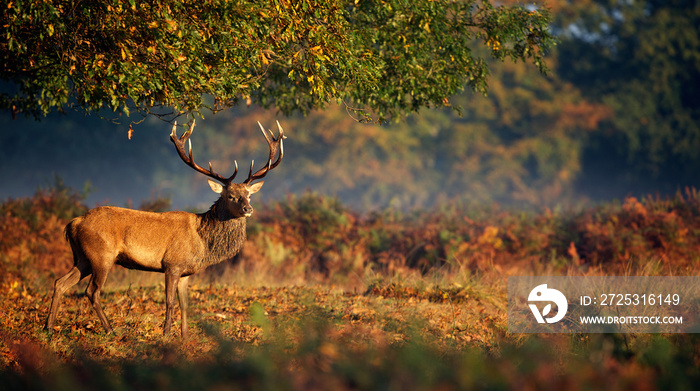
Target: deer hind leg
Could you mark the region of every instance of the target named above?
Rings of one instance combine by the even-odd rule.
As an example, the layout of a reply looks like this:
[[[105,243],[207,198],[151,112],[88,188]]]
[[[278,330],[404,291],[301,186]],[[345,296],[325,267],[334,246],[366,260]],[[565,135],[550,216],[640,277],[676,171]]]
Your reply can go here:
[[[113,333],[113,330],[102,308],[100,301],[100,294],[106,280],[110,268],[101,268],[97,269],[93,268],[92,278],[91,278],[86,291],[86,294],[105,329],[107,330],[107,333]]]
[[[88,262],[81,262],[78,260],[73,268],[66,274],[62,277],[56,280],[54,284],[54,292],[52,298],[50,310],[44,329],[51,331],[54,325],[59,307],[63,296],[67,290],[92,273],[91,267]]]

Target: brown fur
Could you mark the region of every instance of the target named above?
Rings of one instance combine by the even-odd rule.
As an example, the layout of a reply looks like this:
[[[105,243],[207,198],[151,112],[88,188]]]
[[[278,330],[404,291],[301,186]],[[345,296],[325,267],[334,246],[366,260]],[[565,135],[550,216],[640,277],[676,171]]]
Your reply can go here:
[[[198,214],[177,211],[173,212],[155,213],[115,207],[98,207],[71,221],[65,228],[65,235],[73,251],[74,266],[68,273],[56,281],[50,310],[45,328],[52,331],[62,296],[71,287],[84,278],[91,276],[86,292],[87,296],[104,327],[109,333],[113,330],[100,304],[99,295],[109,272],[115,264],[131,269],[165,273],[166,313],[164,333],[168,333],[171,326],[175,295],[177,291],[181,312],[182,322],[181,329],[183,337],[187,338],[187,282],[189,276],[211,265],[231,258],[239,252],[246,239],[246,219],[253,211],[250,205],[250,195],[258,191],[264,182],[253,184],[228,184],[225,188],[210,181],[213,190],[222,195],[206,213]]]

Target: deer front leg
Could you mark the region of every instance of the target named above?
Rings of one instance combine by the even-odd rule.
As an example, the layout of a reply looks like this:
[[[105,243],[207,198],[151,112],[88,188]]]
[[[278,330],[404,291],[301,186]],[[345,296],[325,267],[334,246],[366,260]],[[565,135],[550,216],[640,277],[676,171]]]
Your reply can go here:
[[[166,305],[166,317],[164,327],[164,335],[168,335],[170,331],[172,323],[172,316],[175,302],[176,284],[180,276],[176,274],[171,271],[165,271],[165,283]]]
[[[106,280],[107,274],[103,269],[94,269],[92,277],[86,290],[86,294],[101,322],[108,333],[113,333],[113,330],[102,308],[100,301],[100,294]]]
[[[187,339],[188,335],[187,313],[188,305],[188,282],[189,276],[185,276],[180,278],[178,282],[177,290],[180,309],[181,315],[181,334],[183,339]]]

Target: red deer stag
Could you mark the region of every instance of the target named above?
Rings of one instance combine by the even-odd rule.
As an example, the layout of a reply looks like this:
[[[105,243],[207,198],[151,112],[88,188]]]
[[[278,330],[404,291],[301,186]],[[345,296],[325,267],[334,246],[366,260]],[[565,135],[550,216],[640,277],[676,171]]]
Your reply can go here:
[[[195,121],[179,139],[174,124],[170,137],[181,159],[193,169],[219,182],[208,180],[211,190],[222,195],[206,213],[196,214],[179,211],[155,213],[108,206],[95,208],[72,220],[65,228],[65,235],[73,251],[74,266],[66,275],[56,280],[49,315],[44,328],[52,330],[63,294],[82,279],[91,276],[86,290],[86,294],[105,329],[111,334],[113,330],[100,304],[100,293],[110,270],[116,264],[131,269],[165,273],[166,312],[164,334],[170,333],[176,291],[181,311],[181,333],[183,338],[187,338],[187,289],[189,276],[209,266],[231,258],[239,252],[246,239],[246,220],[253,212],[250,202],[250,196],[259,191],[264,182],[252,183],[261,179],[282,160],[284,132],[278,122],[279,135],[276,139],[273,133],[258,123],[269,147],[270,154],[266,165],[254,173],[252,162],[248,178],[241,183],[232,183],[239,169],[236,162],[233,174],[227,178],[214,172],[210,162],[208,171],[194,163],[190,141],[188,155],[185,151],[185,143],[192,133]]]

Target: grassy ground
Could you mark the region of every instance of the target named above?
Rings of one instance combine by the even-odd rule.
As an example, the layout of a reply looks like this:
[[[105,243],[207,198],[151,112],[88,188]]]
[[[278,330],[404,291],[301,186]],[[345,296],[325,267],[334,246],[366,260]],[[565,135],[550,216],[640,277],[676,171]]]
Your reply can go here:
[[[479,215],[455,215],[454,209],[428,215],[381,214],[361,217],[326,199],[311,197],[265,208],[252,227],[246,254],[233,265],[228,263],[193,278],[190,293],[190,339],[180,339],[179,315],[170,335],[161,335],[165,310],[162,275],[116,270],[111,274],[101,301],[116,333],[107,336],[83,293],[84,284],[67,294],[52,333],[42,330],[49,308],[51,281],[69,269],[70,254],[59,232],[69,217],[84,209],[70,192],[56,190],[27,200],[7,201],[0,209],[0,258],[4,272],[0,281],[0,382],[2,390],[159,389],[362,389],[415,390],[460,389],[696,389],[700,381],[700,338],[696,335],[611,334],[529,335],[507,333],[506,280],[511,275],[696,275],[700,234],[697,192],[679,200],[634,200],[570,214],[547,211],[537,215],[489,209]]]
[[[50,299],[47,292],[32,294],[19,287],[5,287],[0,304],[0,381],[11,389],[159,389],[449,389],[466,387],[506,389],[596,388],[617,389],[693,389],[699,380],[700,339],[695,335],[523,335],[507,333],[505,293],[501,284],[445,287],[396,281],[372,283],[366,291],[347,291],[325,286],[310,287],[244,288],[192,285],[189,340],[180,340],[178,321],[170,335],[163,336],[164,302],[162,287],[137,287],[109,292],[103,296],[104,307],[117,333],[106,335],[82,293],[67,294],[53,334],[42,330]]]

